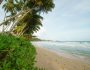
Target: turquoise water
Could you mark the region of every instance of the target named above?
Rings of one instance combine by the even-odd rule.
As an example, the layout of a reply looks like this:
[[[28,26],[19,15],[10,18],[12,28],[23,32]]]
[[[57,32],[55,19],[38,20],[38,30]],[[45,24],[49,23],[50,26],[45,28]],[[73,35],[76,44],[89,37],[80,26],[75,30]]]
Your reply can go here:
[[[40,41],[36,42],[32,42],[33,44],[38,46],[41,47],[46,48],[53,51],[60,53],[62,52],[65,53],[76,55],[86,57],[90,57],[90,42],[55,42],[43,41]]]

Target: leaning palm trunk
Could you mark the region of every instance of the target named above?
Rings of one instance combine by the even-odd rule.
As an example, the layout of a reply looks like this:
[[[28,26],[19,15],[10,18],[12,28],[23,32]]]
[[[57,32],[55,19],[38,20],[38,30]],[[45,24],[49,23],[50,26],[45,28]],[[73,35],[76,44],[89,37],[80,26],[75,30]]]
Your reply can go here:
[[[22,11],[16,15],[12,16],[6,20],[4,22],[0,23],[0,26],[11,20],[15,18],[24,12]]]
[[[24,24],[21,29],[19,33],[18,32],[18,36],[22,36],[24,31],[27,30],[23,28],[25,28],[27,24]]]
[[[23,5],[21,10],[20,13],[16,14],[17,15],[12,16],[6,20],[4,22],[0,23],[0,26],[11,20],[15,18],[24,12],[23,10],[25,6],[28,2],[28,0],[26,0],[24,5]]]
[[[20,36],[25,34],[23,33],[29,28],[27,28],[25,29],[20,32]]]
[[[25,12],[25,14],[20,18],[19,16],[20,19],[15,20],[16,22],[11,26],[10,31],[11,33],[15,27],[16,25],[17,27],[18,22],[22,20],[30,11],[29,11]]]
[[[5,29],[4,28],[4,23],[3,25],[2,31],[4,34]],[[5,20],[6,17],[6,11],[5,13],[4,22],[6,19]]]

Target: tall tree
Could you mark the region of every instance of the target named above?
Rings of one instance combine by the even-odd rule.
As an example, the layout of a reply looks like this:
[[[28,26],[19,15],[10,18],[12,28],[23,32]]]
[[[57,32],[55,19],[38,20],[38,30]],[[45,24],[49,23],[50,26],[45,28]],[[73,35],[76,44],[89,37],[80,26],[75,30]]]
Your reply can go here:
[[[42,26],[42,22],[40,21],[44,18],[41,16],[42,11],[44,13],[48,13],[50,10],[51,12],[54,7],[54,5],[53,0],[5,0],[5,2],[3,6],[4,10],[10,15],[6,16],[7,18],[7,20],[6,20],[0,24],[0,25],[5,24],[12,23],[13,21],[13,23],[10,29],[10,32],[13,32],[19,35],[28,34],[32,35],[32,34],[40,29],[40,26]]]

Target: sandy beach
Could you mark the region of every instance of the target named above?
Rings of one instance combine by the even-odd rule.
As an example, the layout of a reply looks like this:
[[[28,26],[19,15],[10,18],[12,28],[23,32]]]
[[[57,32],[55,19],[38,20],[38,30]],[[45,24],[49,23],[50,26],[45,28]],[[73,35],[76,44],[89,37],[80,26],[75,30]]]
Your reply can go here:
[[[46,70],[90,70],[90,64],[86,63],[76,59],[68,58],[61,56],[55,53],[48,50],[49,49],[41,48],[37,47],[36,49],[37,53],[36,62],[37,60],[36,65],[37,66],[40,68],[44,68]]]

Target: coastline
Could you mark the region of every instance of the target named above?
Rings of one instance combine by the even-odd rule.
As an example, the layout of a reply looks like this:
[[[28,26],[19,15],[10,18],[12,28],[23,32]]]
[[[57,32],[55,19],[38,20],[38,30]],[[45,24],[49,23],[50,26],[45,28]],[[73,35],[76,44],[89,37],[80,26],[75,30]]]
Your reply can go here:
[[[36,66],[40,68],[45,68],[45,70],[90,70],[90,64],[82,62],[82,61],[75,59],[66,58],[57,54],[54,52],[52,52],[47,49],[39,47],[36,47],[37,54],[36,59],[37,63],[36,61]]]

